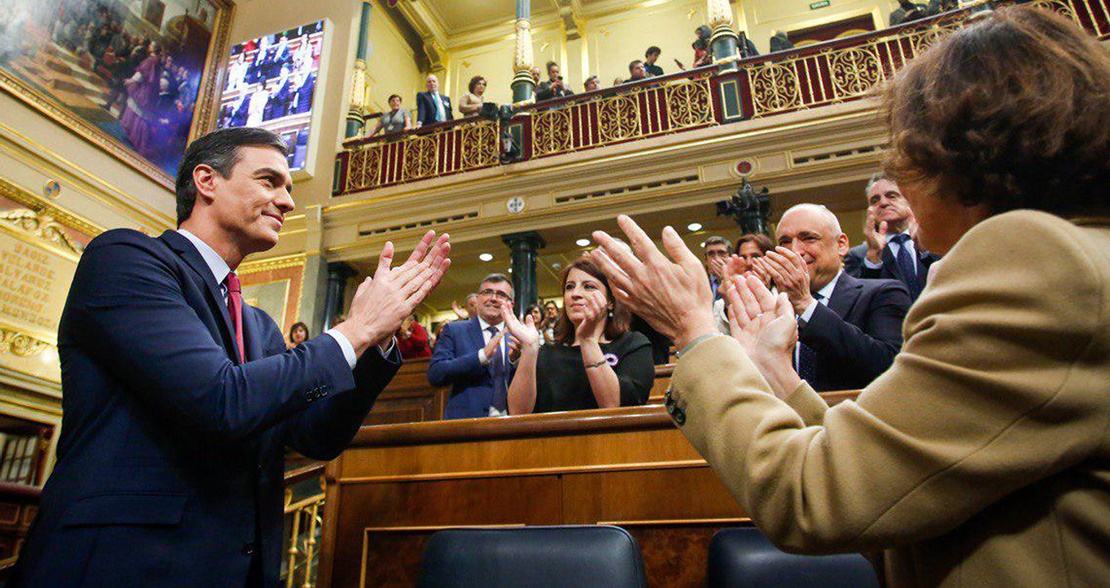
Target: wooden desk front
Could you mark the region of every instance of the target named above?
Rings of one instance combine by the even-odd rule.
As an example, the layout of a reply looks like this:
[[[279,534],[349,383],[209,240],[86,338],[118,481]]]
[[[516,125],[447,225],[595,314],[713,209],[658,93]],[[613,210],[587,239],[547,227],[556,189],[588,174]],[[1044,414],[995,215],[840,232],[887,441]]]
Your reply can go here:
[[[416,582],[423,543],[436,530],[453,527],[588,524],[610,523],[626,528],[639,540],[649,581],[654,586],[703,586],[709,537],[720,528],[748,523],[748,518],[659,405],[637,407],[523,416],[363,427],[348,451],[327,468],[327,498],[319,583],[320,587],[411,586]],[[852,392],[825,395],[830,405],[853,396]]]

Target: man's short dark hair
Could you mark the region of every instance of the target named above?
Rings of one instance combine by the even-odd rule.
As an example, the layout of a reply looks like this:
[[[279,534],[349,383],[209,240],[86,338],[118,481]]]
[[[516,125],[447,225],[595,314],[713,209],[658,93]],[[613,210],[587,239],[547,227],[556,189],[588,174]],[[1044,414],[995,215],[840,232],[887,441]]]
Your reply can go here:
[[[724,245],[727,250],[732,251],[732,244],[730,240],[724,237],[720,236],[710,236],[704,243],[704,248],[706,249],[713,245]]]
[[[387,102],[391,101],[395,98],[402,100],[401,96],[397,94],[392,94],[388,97]]]
[[[870,191],[873,186],[877,183],[882,180],[887,180],[893,182],[893,180],[887,177],[884,171],[878,171],[871,176],[865,187],[865,198],[869,199],[870,195]]]
[[[654,54],[656,55],[661,54],[661,49],[656,46],[650,46],[645,53],[645,58],[649,58],[650,56]]]
[[[232,170],[240,159],[239,149],[244,146],[267,147],[273,148],[281,152],[283,156],[288,156],[288,150],[280,136],[268,130],[254,127],[236,127],[213,131],[193,141],[186,150],[177,175],[175,188],[177,207],[177,221],[178,227],[189,218],[196,202],[197,190],[193,178],[194,169],[200,165],[206,165],[211,167],[224,178],[230,177]]]
[[[549,71],[552,66],[558,66],[558,63],[554,61],[550,61],[546,63],[545,71]]]
[[[491,283],[504,283],[508,284],[511,291],[514,291],[513,285],[510,277],[502,273],[491,273],[484,277],[479,284],[479,291],[482,284]]]
[[[643,61],[638,59],[631,62],[630,61],[628,68],[631,74],[634,69],[636,64],[643,64]]]

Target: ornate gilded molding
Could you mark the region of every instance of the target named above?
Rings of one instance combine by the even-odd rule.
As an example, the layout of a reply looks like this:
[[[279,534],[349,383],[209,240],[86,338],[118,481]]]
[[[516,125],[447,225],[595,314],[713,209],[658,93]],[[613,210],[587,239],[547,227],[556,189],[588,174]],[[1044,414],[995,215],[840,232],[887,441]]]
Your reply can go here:
[[[0,196],[13,201],[43,216],[49,217],[58,223],[92,238],[102,233],[105,229],[96,224],[66,210],[33,194],[19,186],[0,177]]]
[[[285,269],[293,267],[303,267],[306,262],[306,254],[294,254],[280,257],[248,261],[242,264],[237,268],[237,274],[242,275]]]
[[[34,356],[53,346],[49,343],[22,332],[6,328],[0,327],[0,354],[9,354],[21,358],[26,358]]]
[[[65,232],[60,224],[48,215],[28,209],[17,209],[0,213],[0,222],[23,231],[36,238],[61,247],[79,256],[83,251],[83,246],[69,237]]]

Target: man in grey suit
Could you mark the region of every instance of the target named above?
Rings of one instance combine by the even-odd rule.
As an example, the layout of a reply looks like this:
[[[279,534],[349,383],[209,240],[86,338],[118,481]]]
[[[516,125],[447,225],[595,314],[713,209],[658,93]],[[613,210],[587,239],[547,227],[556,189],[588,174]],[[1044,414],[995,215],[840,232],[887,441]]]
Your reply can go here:
[[[895,279],[901,281],[909,292],[912,300],[916,300],[925,286],[930,266],[941,258],[917,246],[916,238],[917,224],[911,208],[895,182],[878,171],[869,181],[865,191],[868,201],[867,219],[864,229],[866,242],[851,248],[844,259],[844,271],[853,277],[873,279]]]

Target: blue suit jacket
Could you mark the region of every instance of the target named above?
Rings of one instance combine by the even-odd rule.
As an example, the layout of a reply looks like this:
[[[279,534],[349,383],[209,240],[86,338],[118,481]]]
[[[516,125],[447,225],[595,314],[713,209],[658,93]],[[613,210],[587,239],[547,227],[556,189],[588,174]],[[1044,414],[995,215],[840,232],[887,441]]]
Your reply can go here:
[[[424,92],[417,93],[417,120],[420,124],[425,125],[433,124],[440,121],[435,121],[436,109],[434,101],[430,92]],[[440,93],[440,98],[444,105],[446,120],[453,120],[453,115],[450,98]]]
[[[866,266],[865,261],[868,245],[864,243],[851,248],[844,259],[844,270],[854,277],[868,279],[894,279],[902,282],[910,293],[911,299],[915,301],[925,287],[929,268],[933,263],[939,260],[941,256],[914,247],[917,254],[915,276],[910,277],[904,276],[900,267],[894,257],[889,245],[882,250],[882,267],[878,269],[872,269]]]
[[[124,229],[106,232],[88,245],[77,268],[59,328],[64,413],[56,466],[44,489],[40,507],[9,587],[244,586],[252,557],[260,556],[266,586],[276,586],[280,567],[283,517],[283,446],[289,446],[313,459],[335,458],[354,436],[376,397],[398,368],[400,359],[366,352],[352,373],[337,342],[330,336],[316,337],[289,351],[274,321],[261,311],[244,305],[245,364],[239,363],[227,308],[215,279],[193,244],[172,230],[155,239]]]
[[[486,345],[477,317],[467,320],[455,321],[445,325],[436,343],[427,373],[428,382],[434,386],[452,385],[451,394],[444,412],[444,419],[476,418],[489,416],[489,408],[492,403],[494,390],[491,365],[481,365],[477,353]],[[507,379],[511,382],[512,372],[511,367]]]
[[[826,305],[819,303],[808,322],[799,321],[799,340],[816,352],[815,378],[808,383],[817,391],[863,389],[891,365],[902,344],[902,326],[911,303],[906,287],[896,280],[857,279],[843,271]]]

